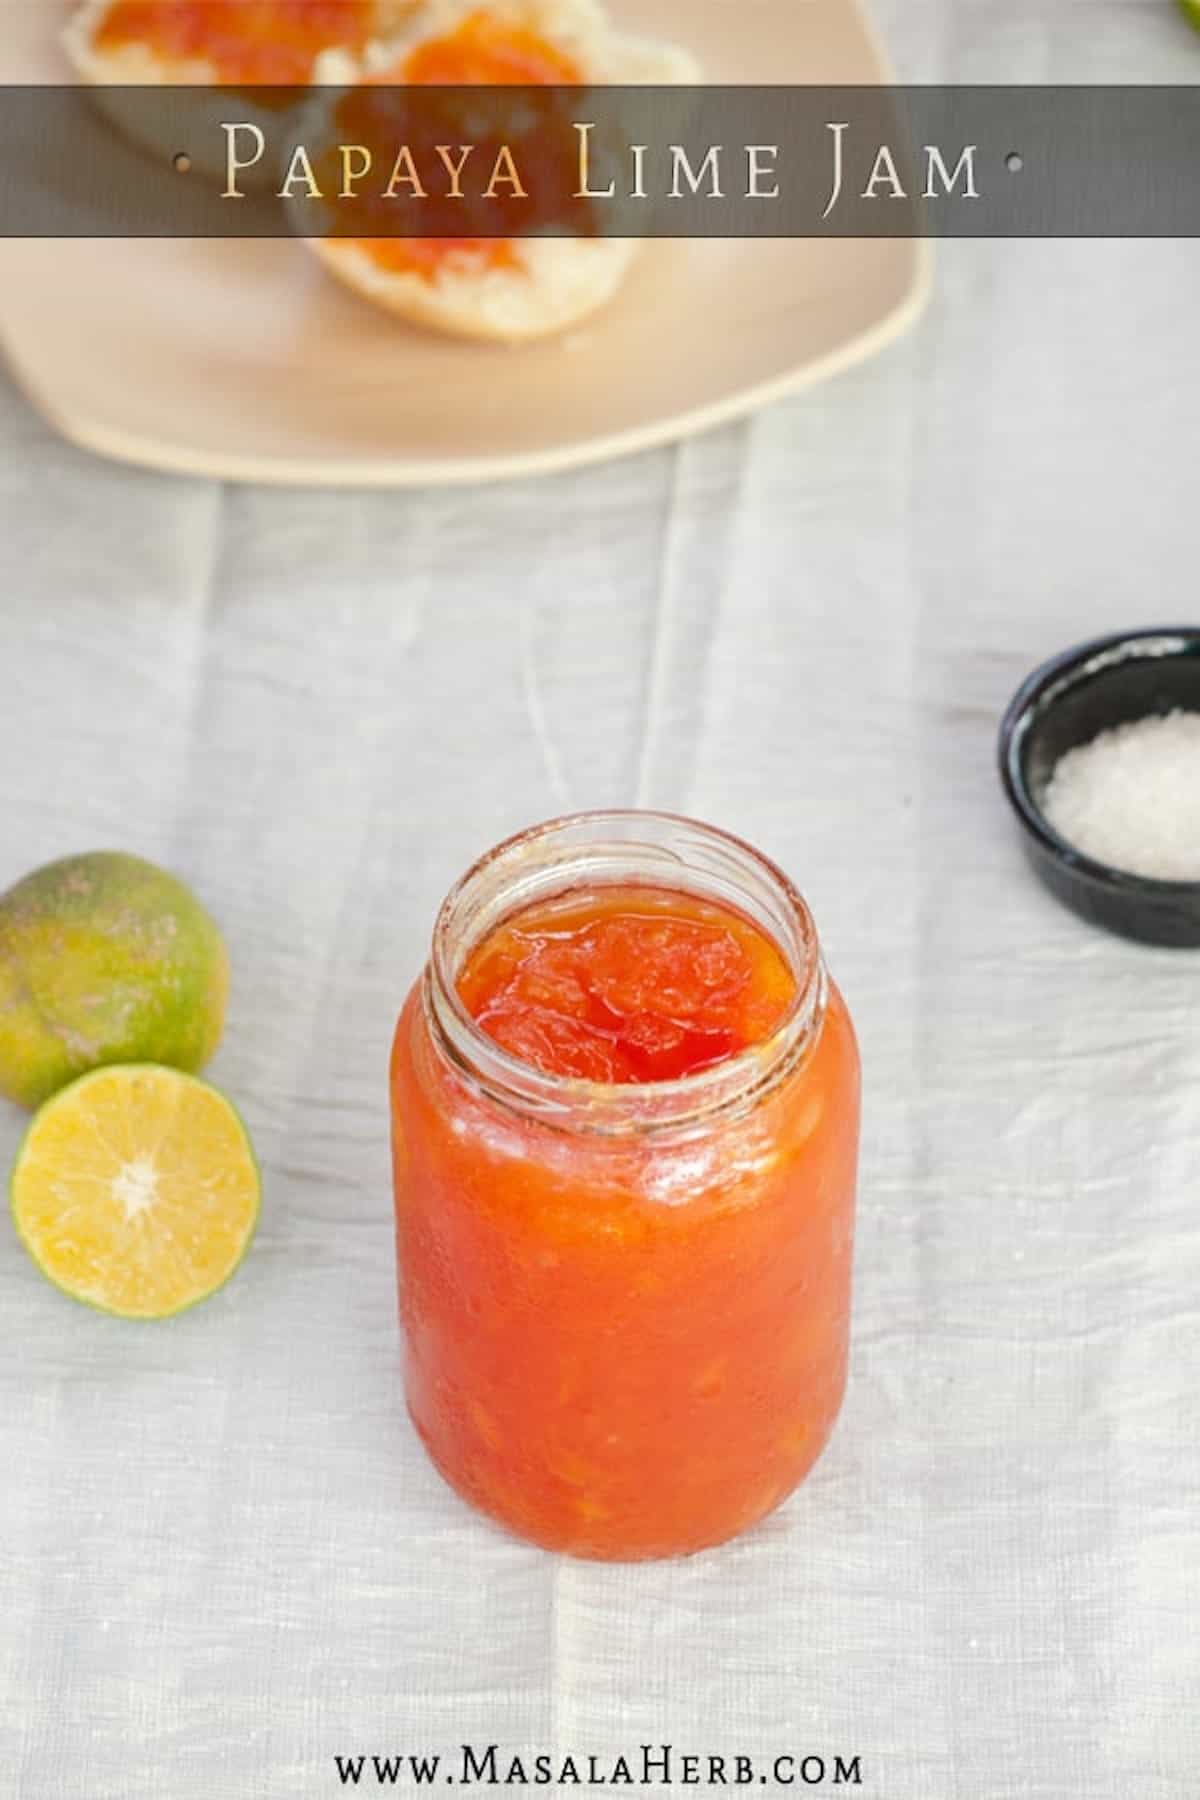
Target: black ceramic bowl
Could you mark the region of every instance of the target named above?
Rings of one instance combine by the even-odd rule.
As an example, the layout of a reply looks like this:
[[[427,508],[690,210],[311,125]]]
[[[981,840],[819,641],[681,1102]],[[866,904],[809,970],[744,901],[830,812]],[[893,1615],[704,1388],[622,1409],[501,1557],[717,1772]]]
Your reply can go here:
[[[1114,869],[1075,850],[1051,828],[1040,806],[1056,762],[1069,750],[1091,740],[1103,729],[1178,709],[1200,712],[1200,627],[1137,631],[1090,641],[1047,662],[1022,684],[1003,717],[999,747],[1001,777],[1022,828],[1025,845],[1035,871],[1058,898],[1086,919],[1113,932],[1145,942],[1174,947],[1200,947],[1200,882],[1156,880]]]

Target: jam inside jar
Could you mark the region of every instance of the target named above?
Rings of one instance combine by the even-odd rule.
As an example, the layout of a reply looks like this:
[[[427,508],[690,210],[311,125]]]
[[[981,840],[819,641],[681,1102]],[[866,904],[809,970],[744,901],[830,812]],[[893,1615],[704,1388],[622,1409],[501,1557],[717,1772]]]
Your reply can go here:
[[[708,826],[658,813],[583,814],[533,829],[492,851],[452,890],[439,915],[429,964],[404,1005],[393,1044],[391,1088],[398,1264],[409,1412],[435,1464],[463,1497],[522,1537],[576,1555],[616,1560],[685,1554],[733,1537],[775,1508],[810,1470],[833,1428],[846,1382],[860,1070],[846,1004],[827,976],[810,912],[783,874],[746,845]]]

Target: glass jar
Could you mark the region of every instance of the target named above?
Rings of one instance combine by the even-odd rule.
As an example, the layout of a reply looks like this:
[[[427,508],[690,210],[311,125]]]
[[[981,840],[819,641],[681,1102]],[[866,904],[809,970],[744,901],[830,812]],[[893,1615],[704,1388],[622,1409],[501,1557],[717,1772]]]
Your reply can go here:
[[[405,1003],[393,1042],[391,1092],[399,1282],[409,1411],[433,1461],[460,1495],[526,1539],[582,1556],[626,1560],[691,1552],[738,1534],[778,1506],[816,1462],[838,1414],[846,1378],[859,1109],[859,1062],[850,1015],[825,970],[811,914],[784,874],[750,847],[716,829],[685,819],[645,812],[602,812],[553,821],[507,841],[478,862],[448,896],[436,922],[430,962]],[[469,953],[503,918],[533,902],[583,889],[643,884],[735,908],[773,939],[795,974],[795,999],[773,1035],[718,1064],[675,1080],[622,1086],[548,1074],[506,1053],[468,1014],[455,985]]]

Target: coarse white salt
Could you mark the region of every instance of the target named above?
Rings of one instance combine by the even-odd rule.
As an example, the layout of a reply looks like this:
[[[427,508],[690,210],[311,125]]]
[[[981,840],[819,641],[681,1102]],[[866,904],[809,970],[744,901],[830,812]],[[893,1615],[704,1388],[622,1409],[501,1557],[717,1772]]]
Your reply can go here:
[[[1043,812],[1057,833],[1080,852],[1122,871],[1165,880],[1200,880],[1200,713],[1178,710],[1105,730],[1089,742],[1066,753],[1056,765],[1042,801]]]

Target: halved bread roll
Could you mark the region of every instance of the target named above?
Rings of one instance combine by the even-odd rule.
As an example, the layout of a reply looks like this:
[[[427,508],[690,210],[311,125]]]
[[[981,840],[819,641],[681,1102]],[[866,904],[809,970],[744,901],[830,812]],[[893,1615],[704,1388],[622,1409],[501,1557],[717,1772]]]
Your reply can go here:
[[[500,240],[418,240],[419,251],[406,268],[406,240],[305,236],[304,242],[334,276],[373,303],[410,322],[456,336],[513,344],[544,338],[575,325],[605,305],[617,291],[636,252],[639,240],[580,234],[551,236],[548,231]],[[618,34],[593,0],[429,0],[395,38],[371,46],[360,60],[333,51],[318,59],[314,80],[323,84],[439,82],[443,83],[676,85],[698,81],[698,66],[687,51]]]

